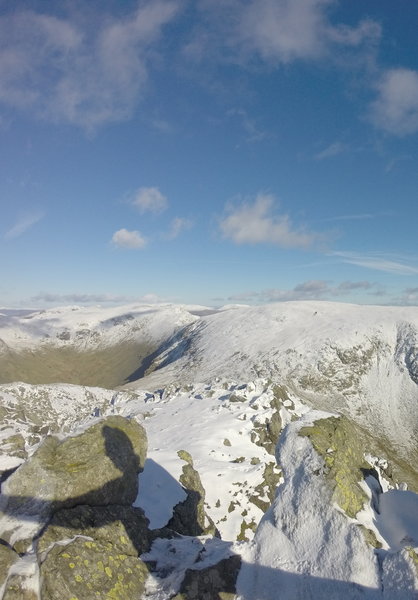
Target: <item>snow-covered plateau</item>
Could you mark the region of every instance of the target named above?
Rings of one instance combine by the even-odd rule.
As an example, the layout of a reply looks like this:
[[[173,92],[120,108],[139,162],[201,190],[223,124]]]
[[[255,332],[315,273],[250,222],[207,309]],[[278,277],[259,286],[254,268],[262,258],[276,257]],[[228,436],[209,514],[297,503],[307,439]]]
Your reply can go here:
[[[0,600],[48,600],[133,599],[170,600],[294,600],[319,599],[410,600],[418,598],[418,308],[381,307],[322,302],[291,302],[260,306],[226,306],[219,309],[182,305],[133,305],[109,308],[72,306],[42,311],[0,311]]]

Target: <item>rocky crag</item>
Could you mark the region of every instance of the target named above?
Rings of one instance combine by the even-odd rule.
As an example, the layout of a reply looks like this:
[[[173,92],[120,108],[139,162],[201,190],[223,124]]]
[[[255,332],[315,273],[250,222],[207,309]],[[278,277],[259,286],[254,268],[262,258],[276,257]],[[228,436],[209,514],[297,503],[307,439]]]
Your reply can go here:
[[[93,600],[98,598],[120,600],[144,597],[146,580],[153,569],[153,562],[145,562],[139,557],[149,550],[152,542],[161,537],[166,539],[203,533],[205,518],[200,478],[192,465],[192,459],[188,455],[183,480],[187,486],[187,500],[175,508],[169,527],[159,530],[151,530],[143,511],[132,505],[138,493],[138,475],[142,470],[146,459],[147,441],[145,430],[136,420],[111,415],[79,433],[63,439],[49,435],[28,460],[6,479],[2,486],[0,501],[0,583],[3,600]],[[225,587],[233,591],[238,569],[239,556],[232,559],[225,557],[219,565],[211,565],[207,572],[200,571],[197,580],[193,579],[193,568],[187,571],[177,598],[203,598],[208,592],[210,597]]]

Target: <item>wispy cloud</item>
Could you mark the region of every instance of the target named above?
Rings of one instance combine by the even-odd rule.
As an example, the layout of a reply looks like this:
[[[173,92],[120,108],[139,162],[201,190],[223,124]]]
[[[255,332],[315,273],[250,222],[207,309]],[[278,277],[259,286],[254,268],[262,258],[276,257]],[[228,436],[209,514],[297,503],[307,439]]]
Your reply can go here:
[[[333,0],[232,0],[216,3],[211,0],[201,0],[200,5],[208,24],[205,29],[199,28],[194,39],[187,46],[187,53],[199,59],[205,55],[204,46],[208,52],[211,47],[221,47],[241,62],[246,62],[256,57],[269,64],[288,64],[297,60],[313,60],[332,56],[331,52],[332,48],[361,49],[368,45],[375,45],[381,35],[380,25],[373,20],[365,19],[353,26],[344,24],[332,24],[326,10],[333,4]],[[217,35],[217,43],[213,42]]]
[[[255,302],[259,303],[304,300],[319,300],[340,298],[356,292],[365,292],[373,296],[377,290],[382,296],[385,292],[375,283],[367,281],[345,281],[335,285],[331,285],[331,283],[324,280],[310,280],[301,283],[290,289],[280,289],[276,288],[257,291],[246,292],[230,296],[227,300],[235,302]]]
[[[341,154],[347,150],[347,146],[341,142],[336,142],[332,143],[316,154],[315,154],[314,158],[320,161],[325,159],[334,157]]]
[[[0,35],[2,42],[0,53],[0,102],[13,107],[31,111],[43,119],[69,123],[91,130],[105,123],[121,120],[131,116],[145,86],[150,55],[149,51],[157,42],[163,27],[173,19],[178,12],[179,4],[176,0],[153,0],[140,3],[135,11],[120,19],[97,13],[93,23],[87,14],[65,19],[28,10],[16,10],[0,19]]]
[[[376,217],[380,215],[374,215],[370,213],[361,213],[357,214],[351,214],[335,216],[331,217],[323,218],[322,221],[330,222],[337,221],[348,221],[355,220],[353,221],[363,220],[367,220],[376,218]]]
[[[4,238],[8,240],[14,239],[22,235],[42,219],[45,216],[41,213],[27,213],[19,217],[17,221],[12,228],[11,228],[4,234]]]
[[[399,136],[403,136],[418,132],[418,71],[402,68],[398,68],[385,71],[377,85],[377,97],[370,107],[370,119],[377,127],[389,133]]]
[[[92,294],[81,293],[59,294],[45,292],[42,292],[30,298],[30,302],[37,305],[54,304],[88,304],[100,304],[105,303],[114,304],[131,303],[135,302],[146,303],[153,303],[164,302],[164,299],[155,294],[150,293],[142,296],[115,295],[106,293]]]
[[[171,222],[170,227],[168,233],[164,237],[168,240],[172,240],[178,237],[182,232],[190,229],[193,225],[192,221],[186,218],[176,217]]]
[[[255,120],[249,116],[246,110],[240,108],[238,109],[233,109],[229,110],[227,114],[229,117],[233,117],[238,118],[245,133],[247,142],[258,142],[263,140],[268,137],[268,133],[259,128]]]
[[[227,206],[226,215],[220,222],[220,228],[224,237],[238,244],[274,244],[286,248],[306,248],[323,239],[323,235],[294,227],[288,215],[274,213],[274,197],[269,194],[259,193],[254,202],[246,202],[237,206],[231,205]]]
[[[123,228],[114,233],[111,240],[114,245],[121,248],[132,249],[140,249],[145,246],[147,242],[140,232],[135,230],[131,231]]]
[[[406,306],[418,306],[418,287],[414,287],[412,288],[408,288],[404,289],[402,293],[398,296],[392,299],[391,303],[395,305]]]
[[[355,252],[341,252],[335,251],[328,254],[340,258],[342,262],[370,269],[401,275],[411,275],[418,274],[418,267],[413,264],[409,264],[411,261],[407,259],[400,259],[384,253],[373,253],[363,254]]]
[[[148,212],[158,214],[166,210],[168,203],[167,199],[160,191],[157,187],[142,187],[136,191],[131,200],[131,204],[139,210],[142,214]]]

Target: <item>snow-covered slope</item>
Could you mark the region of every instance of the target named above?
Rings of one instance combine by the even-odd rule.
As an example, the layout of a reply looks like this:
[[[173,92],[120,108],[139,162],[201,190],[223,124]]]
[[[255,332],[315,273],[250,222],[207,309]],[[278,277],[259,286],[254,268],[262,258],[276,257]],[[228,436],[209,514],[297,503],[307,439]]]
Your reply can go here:
[[[132,387],[164,385],[173,381],[181,382],[210,381],[216,378],[233,378],[246,381],[255,377],[265,377],[286,386],[307,402],[320,409],[341,411],[378,436],[382,436],[398,451],[406,456],[418,448],[418,310],[414,308],[374,307],[322,302],[291,302],[258,307],[236,307],[203,317],[191,324],[158,355],[150,366],[149,375]]]
[[[31,383],[43,383],[62,382],[111,388],[139,377],[147,365],[147,358],[177,331],[199,318],[194,314],[202,307],[191,307],[168,305],[129,305],[124,307],[102,308],[65,307],[19,315],[0,315],[0,382],[6,383],[21,380]]]
[[[148,452],[144,471],[139,477],[139,494],[135,504],[143,508],[153,530],[168,525],[178,505],[186,501],[190,491],[182,480],[185,464],[191,464],[203,486],[200,494],[208,527],[213,525],[221,538],[189,536],[166,540],[158,538],[147,557],[155,567],[147,585],[147,599],[168,600],[180,591],[182,580],[236,554],[243,558],[236,586],[239,600],[291,600],[304,598],[387,600],[414,600],[418,591],[418,503],[418,403],[418,310],[413,308],[367,307],[329,303],[294,302],[259,307],[229,306],[215,311],[204,308],[166,305],[97,309],[62,308],[29,315],[3,315],[0,322],[3,345],[0,372],[11,363],[24,381],[0,385],[0,469],[4,478],[35,451],[47,434],[69,435],[104,416],[117,414],[142,422],[148,438]],[[63,352],[73,371],[80,363],[117,374],[112,384],[95,387],[61,384],[47,385],[69,371],[55,371],[49,379],[45,367],[54,371],[52,353]],[[35,369],[44,385],[32,385],[22,357]],[[108,353],[102,363],[97,358],[103,350]]]

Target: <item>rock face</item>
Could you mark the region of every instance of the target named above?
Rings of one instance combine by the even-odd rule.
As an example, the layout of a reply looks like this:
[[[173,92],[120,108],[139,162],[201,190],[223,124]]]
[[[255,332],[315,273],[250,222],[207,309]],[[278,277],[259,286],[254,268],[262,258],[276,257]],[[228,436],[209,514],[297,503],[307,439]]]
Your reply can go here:
[[[143,469],[146,453],[146,438],[144,430],[136,423],[117,416],[112,416],[90,428],[80,435],[60,441],[57,437],[49,436],[33,456],[8,479],[4,486],[4,492],[10,499],[14,506],[23,506],[34,499],[48,503],[54,503],[54,509],[70,507],[79,504],[101,505],[112,504],[132,504],[136,497],[137,489],[136,481],[138,472]]]
[[[5,545],[0,544],[0,588],[5,582],[7,578],[7,574],[9,569],[13,563],[17,562],[18,558],[18,554]]]
[[[183,535],[196,536],[204,534],[217,534],[216,528],[213,522],[206,514],[204,505],[205,493],[199,474],[194,468],[193,464],[193,460],[190,454],[184,450],[180,450],[177,455],[187,463],[183,467],[179,480],[185,489],[187,496],[185,500],[174,507],[172,519],[168,522],[168,527]]]
[[[202,570],[187,569],[179,592],[172,600],[235,600],[236,581],[241,565],[241,556],[235,555],[220,561],[215,565]]]
[[[79,435],[62,440],[56,437],[48,437],[31,458],[11,475],[2,488],[2,526],[1,537],[23,555],[31,546],[36,552],[36,562],[32,561],[32,572],[27,577],[11,573],[5,584],[4,598],[23,598],[27,591],[35,599],[39,594],[34,590],[38,564],[41,578],[40,599],[47,600],[70,598],[96,599],[98,595],[103,598],[121,599],[141,596],[149,569],[137,556],[149,548],[148,522],[141,509],[130,507],[137,495],[138,474],[143,468],[146,456],[147,441],[144,429],[136,421],[117,416],[112,416],[95,424]],[[2,572],[6,573],[12,563],[27,560],[28,555],[21,558],[7,545],[0,545]]]
[[[141,510],[129,507],[118,506],[98,507],[79,506],[72,509],[65,509],[55,514],[50,524],[39,541],[38,552],[42,562],[40,567],[42,600],[60,600],[64,598],[96,599],[100,592],[100,597],[116,599],[141,598],[148,570],[144,563],[138,558],[138,554],[148,548],[147,522]],[[74,539],[74,531],[83,535]],[[62,546],[62,540],[72,540]]]
[[[0,597],[5,600],[127,600],[144,598],[146,582],[153,565],[141,560],[140,555],[148,552],[153,541],[159,537],[197,536],[203,533],[215,533],[215,527],[208,519],[204,509],[205,491],[189,454],[183,451],[178,454],[186,461],[180,478],[188,498],[176,507],[168,528],[151,531],[143,510],[132,506],[138,492],[138,474],[143,468],[146,459],[147,441],[145,430],[136,421],[117,416],[111,416],[94,424],[79,434],[65,439],[49,436],[28,460],[5,480],[0,497]],[[239,556],[234,559],[222,560],[203,570],[187,570],[178,597],[188,599],[232,598],[240,562]]]

